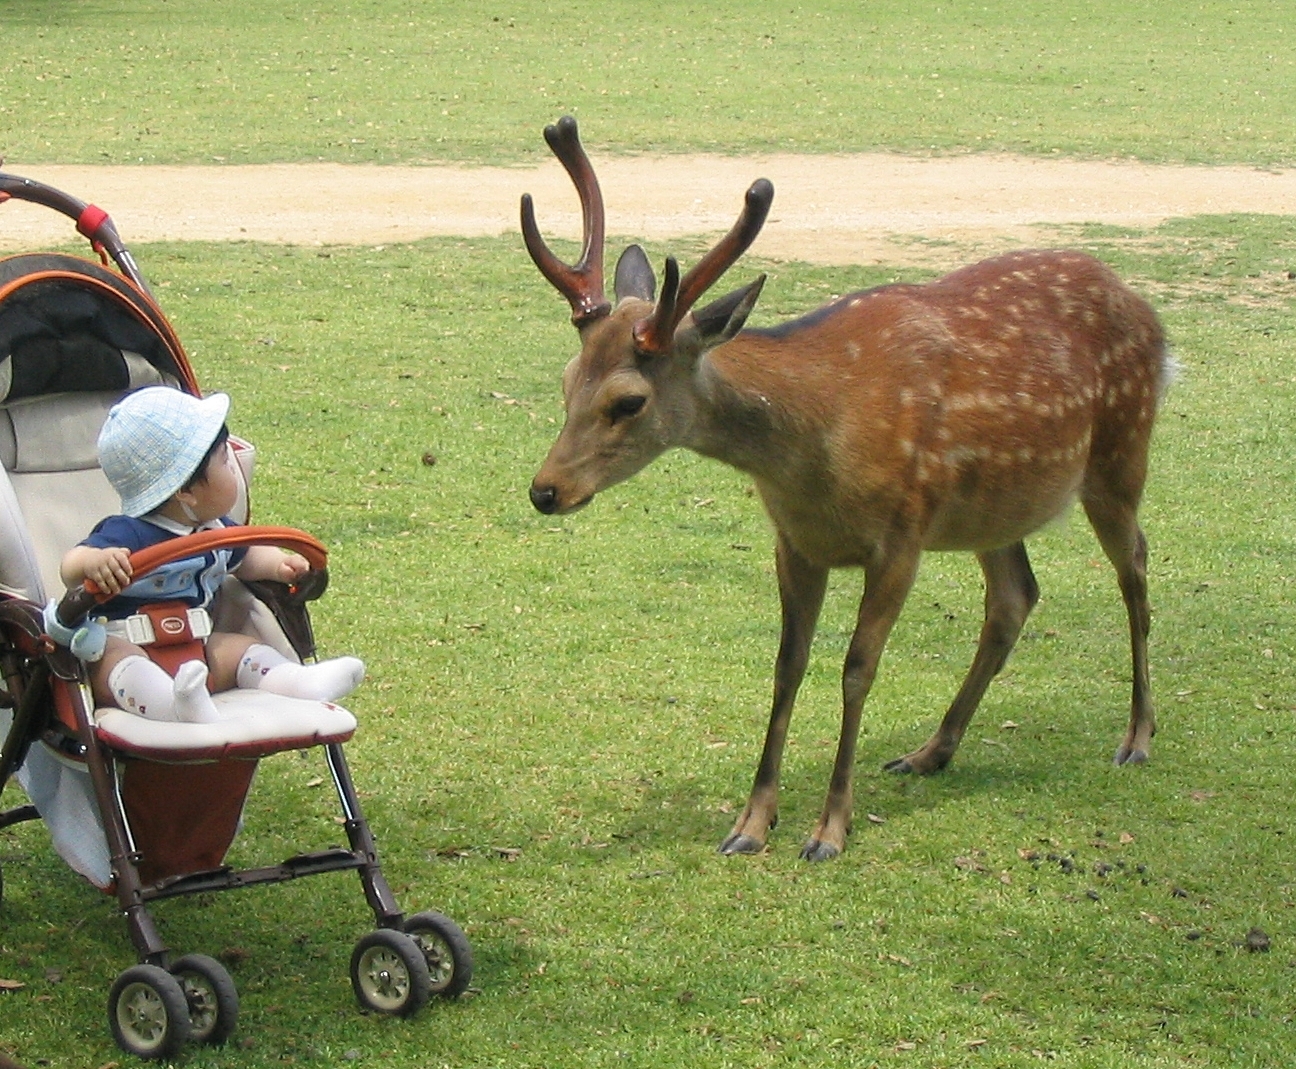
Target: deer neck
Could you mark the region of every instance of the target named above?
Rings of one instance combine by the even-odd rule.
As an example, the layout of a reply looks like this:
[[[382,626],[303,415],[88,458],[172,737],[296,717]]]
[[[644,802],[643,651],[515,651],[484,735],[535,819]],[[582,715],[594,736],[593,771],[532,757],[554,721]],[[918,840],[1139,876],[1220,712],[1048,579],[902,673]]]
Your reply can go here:
[[[776,361],[764,362],[752,350],[745,333],[699,358],[693,377],[693,412],[682,445],[697,453],[721,461],[758,478],[773,477],[805,449],[804,439],[793,449],[804,425],[789,400],[795,397],[787,369]]]

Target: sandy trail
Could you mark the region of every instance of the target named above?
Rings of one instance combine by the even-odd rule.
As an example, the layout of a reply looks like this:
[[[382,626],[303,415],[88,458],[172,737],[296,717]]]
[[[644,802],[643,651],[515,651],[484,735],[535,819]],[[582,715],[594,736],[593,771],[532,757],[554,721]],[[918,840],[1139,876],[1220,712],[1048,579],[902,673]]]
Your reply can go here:
[[[950,239],[965,258],[969,247],[980,250],[1051,241],[1050,228],[1089,221],[1148,228],[1172,217],[1231,212],[1296,213],[1296,169],[1265,171],[1236,167],[1195,167],[984,156],[925,159],[880,154],[832,156],[646,157],[596,159],[611,233],[654,242],[727,230],[738,214],[744,189],[758,176],[774,181],[774,208],[752,254],[778,259],[834,264],[914,260],[913,238]],[[534,168],[309,164],[200,167],[23,166],[11,161],[3,169],[52,185],[109,211],[128,246],[159,240],[243,240],[298,244],[384,244],[436,235],[479,236],[518,234],[518,197],[532,192],[545,236],[579,239],[579,209],[567,175],[553,160]],[[12,201],[0,208],[0,249],[37,249],[74,239],[70,223],[48,210]],[[920,257],[929,262],[941,255],[927,248]]]

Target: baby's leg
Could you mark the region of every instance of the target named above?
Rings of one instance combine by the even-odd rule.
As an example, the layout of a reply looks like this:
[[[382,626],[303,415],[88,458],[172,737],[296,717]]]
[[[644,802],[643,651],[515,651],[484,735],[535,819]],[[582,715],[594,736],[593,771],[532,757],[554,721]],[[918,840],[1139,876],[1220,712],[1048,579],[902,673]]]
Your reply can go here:
[[[99,661],[87,664],[94,699],[97,707],[115,706],[116,701],[108,682],[109,677],[118,663],[124,659],[131,656],[142,657],[146,656],[142,648],[114,635],[109,635],[106,640],[103,655]]]
[[[226,632],[214,632],[205,642],[206,658],[210,673],[212,692],[218,692],[233,689],[241,685],[238,678],[240,662],[247,651],[256,641],[252,638],[242,634]]]
[[[235,686],[248,689],[260,689],[286,696],[322,701],[331,701],[343,697],[357,687],[364,677],[364,663],[355,657],[341,657],[303,665],[288,659],[271,647],[241,635],[218,633],[209,637],[207,644],[207,657],[216,691]]]
[[[91,686],[97,705],[114,705],[149,719],[164,721],[209,722],[219,718],[207,688],[207,666],[200,660],[187,661],[180,666],[174,679],[164,670],[148,658],[141,648],[115,636],[109,636],[103,658],[91,666]]]

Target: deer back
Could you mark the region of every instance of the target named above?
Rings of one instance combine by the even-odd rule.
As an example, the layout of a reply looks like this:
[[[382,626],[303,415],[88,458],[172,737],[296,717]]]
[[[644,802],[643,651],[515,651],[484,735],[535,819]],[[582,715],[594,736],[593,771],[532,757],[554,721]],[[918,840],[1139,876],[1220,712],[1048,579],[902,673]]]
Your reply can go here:
[[[1062,511],[1084,488],[1093,465],[1129,472],[1141,486],[1152,422],[1172,368],[1154,311],[1099,261],[1074,252],[1021,252],[985,261],[923,286],[893,285],[845,296],[802,318],[768,329],[747,330],[703,359],[696,377],[711,398],[723,398],[708,428],[695,421],[696,449],[751,472],[775,522],[812,559],[834,564],[861,564],[888,532],[919,538],[926,548],[988,549],[1017,540]]]

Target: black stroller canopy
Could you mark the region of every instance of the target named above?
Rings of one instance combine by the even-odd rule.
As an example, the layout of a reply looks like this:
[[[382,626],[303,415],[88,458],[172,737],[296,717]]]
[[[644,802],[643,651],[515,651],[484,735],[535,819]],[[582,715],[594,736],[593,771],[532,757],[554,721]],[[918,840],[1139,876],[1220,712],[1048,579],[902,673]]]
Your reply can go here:
[[[183,387],[189,378],[186,359],[162,313],[125,278],[91,261],[61,254],[27,254],[0,260],[0,403],[51,393],[125,390],[161,379]]]

